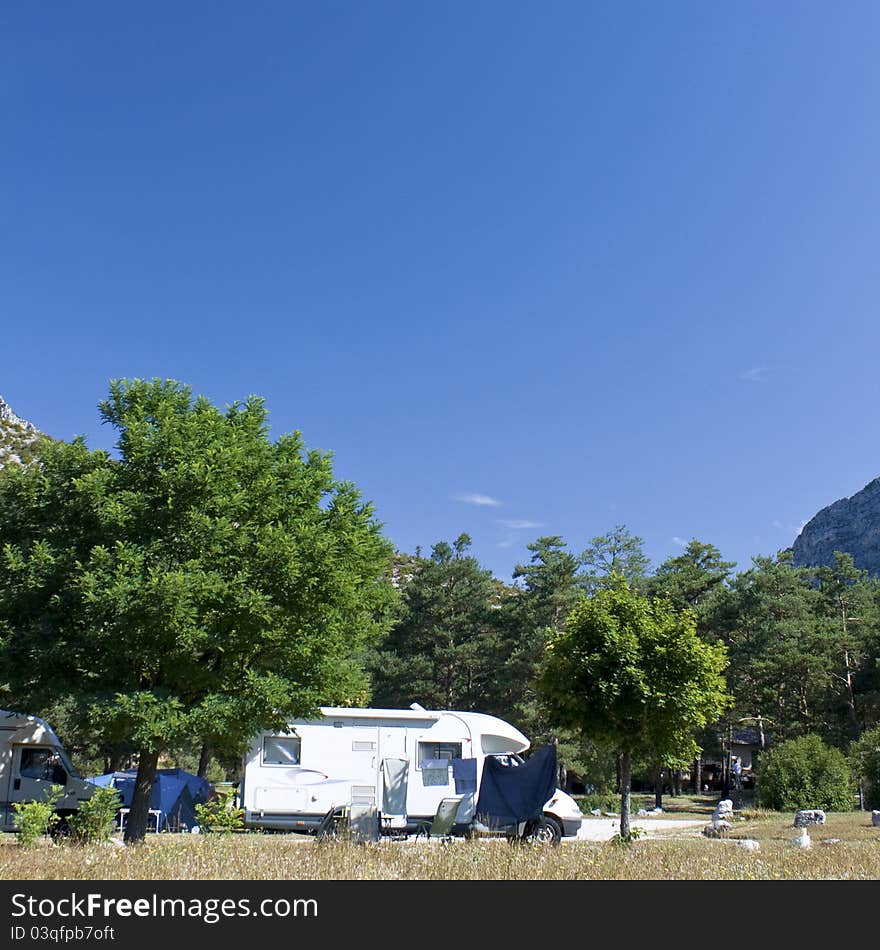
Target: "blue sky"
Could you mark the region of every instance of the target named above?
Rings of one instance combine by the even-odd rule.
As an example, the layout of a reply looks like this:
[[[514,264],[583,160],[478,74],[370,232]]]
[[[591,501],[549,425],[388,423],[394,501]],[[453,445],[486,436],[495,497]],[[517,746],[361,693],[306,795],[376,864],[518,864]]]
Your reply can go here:
[[[254,393],[266,398],[274,434],[299,429],[308,445],[334,452],[336,474],[357,483],[399,549],[409,551],[468,532],[479,560],[505,580],[537,535],[561,534],[575,552],[619,523],[640,537],[656,565],[693,537],[714,544],[740,567],[791,544],[805,519],[879,475],[877,267],[880,224],[880,8],[876,3],[522,2],[350,2],[6,4],[0,12],[0,211],[0,392],[18,413],[59,439],[84,434],[92,448],[113,444],[95,409],[112,377],[172,377],[222,405]]]

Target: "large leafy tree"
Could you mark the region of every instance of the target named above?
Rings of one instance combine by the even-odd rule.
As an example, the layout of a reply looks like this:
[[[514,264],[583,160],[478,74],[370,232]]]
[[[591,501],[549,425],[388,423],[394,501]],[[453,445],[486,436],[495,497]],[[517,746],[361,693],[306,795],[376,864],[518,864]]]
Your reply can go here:
[[[711,640],[713,635],[706,622],[712,600],[724,592],[735,564],[723,560],[719,550],[713,545],[692,538],[681,553],[664,561],[647,580],[646,588],[649,596],[658,596],[669,600],[676,609],[694,609],[698,632],[704,639]],[[715,751],[721,741],[717,725],[712,723],[696,738],[702,749]],[[665,773],[662,767],[654,762],[655,782],[655,802],[659,808],[662,803],[663,780]],[[694,787],[697,792],[702,788],[702,760],[699,755],[694,763]],[[675,791],[675,780],[671,785]]]
[[[697,750],[694,733],[720,716],[728,701],[723,673],[727,663],[725,647],[706,643],[698,636],[692,612],[675,610],[666,600],[648,598],[631,589],[624,578],[614,574],[606,587],[580,601],[569,617],[564,628],[549,640],[537,685],[553,722],[613,749],[619,755],[621,802],[620,835],[630,839],[630,795],[633,758],[642,755],[648,760],[683,765],[692,760]]]
[[[416,701],[426,707],[490,710],[497,692],[500,622],[497,607],[500,594],[495,577],[468,554],[471,542],[468,534],[462,534],[451,544],[442,540],[434,545],[430,556],[410,563],[410,577],[403,583],[400,616],[370,662],[373,678],[373,701],[380,706],[407,706]]]
[[[175,381],[113,381],[100,417],[118,432],[117,454],[88,450],[82,439],[45,445],[39,465],[9,472],[0,482],[0,663],[10,700],[32,711],[63,703],[98,732],[107,748],[123,742],[138,749],[138,778],[125,838],[130,842],[143,838],[151,789],[161,752],[195,738],[220,750],[238,748],[258,729],[283,725],[289,716],[307,715],[322,703],[348,703],[366,696],[366,677],[350,659],[366,638],[379,633],[393,592],[385,577],[392,549],[354,485],[334,479],[329,454],[305,450],[299,432],[269,440],[265,404],[255,396],[222,411]]]
[[[535,678],[548,638],[560,629],[582,594],[578,581],[580,558],[569,551],[564,540],[556,535],[539,537],[526,548],[532,553],[529,562],[514,567],[515,593],[503,601],[503,663],[498,670],[498,680],[504,687],[503,715],[511,720],[537,744],[552,742],[557,745],[561,784],[565,784],[567,771],[588,777],[593,785],[603,785],[604,776],[596,776],[597,757],[592,746],[551,726],[535,693]]]

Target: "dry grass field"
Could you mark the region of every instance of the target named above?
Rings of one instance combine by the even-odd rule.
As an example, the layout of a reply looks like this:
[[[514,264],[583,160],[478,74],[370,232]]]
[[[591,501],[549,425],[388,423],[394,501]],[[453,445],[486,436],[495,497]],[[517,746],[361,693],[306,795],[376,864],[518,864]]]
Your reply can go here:
[[[794,836],[793,815],[745,811],[738,817],[726,840],[708,840],[696,829],[663,833],[630,843],[565,841],[559,846],[513,845],[501,840],[455,840],[449,843],[405,841],[363,845],[340,842],[321,842],[300,835],[243,833],[231,835],[151,835],[142,846],[127,849],[117,843],[84,847],[67,844],[22,848],[11,834],[0,839],[0,880],[631,880],[821,880],[880,879],[880,828],[871,827],[870,813],[829,814],[826,826],[811,827],[812,848],[801,851],[786,840]],[[737,843],[745,838],[759,841],[760,851],[749,851]]]

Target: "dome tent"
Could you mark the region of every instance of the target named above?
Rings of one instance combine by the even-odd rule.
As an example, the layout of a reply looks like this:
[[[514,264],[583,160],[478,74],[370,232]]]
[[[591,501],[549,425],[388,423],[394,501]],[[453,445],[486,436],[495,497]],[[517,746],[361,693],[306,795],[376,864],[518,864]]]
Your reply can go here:
[[[190,830],[196,825],[195,805],[206,802],[212,791],[211,784],[205,779],[179,768],[171,769],[158,769],[150,801],[150,809],[158,813],[157,830],[181,831]],[[95,785],[115,788],[121,795],[121,807],[129,809],[133,797],[137,770],[112,772],[88,780]]]

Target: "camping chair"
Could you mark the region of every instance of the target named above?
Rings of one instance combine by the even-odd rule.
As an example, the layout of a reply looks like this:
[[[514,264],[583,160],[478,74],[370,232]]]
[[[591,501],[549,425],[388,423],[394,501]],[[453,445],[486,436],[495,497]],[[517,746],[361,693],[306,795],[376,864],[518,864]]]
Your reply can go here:
[[[351,803],[348,807],[348,836],[351,841],[362,842],[375,842],[379,840],[379,816],[377,808],[374,804]]]
[[[435,837],[446,843],[452,838],[452,831],[462,799],[458,798],[445,798],[440,801],[434,817],[430,823],[426,821],[420,823],[416,833],[417,838],[423,834],[427,841]]]
[[[334,805],[327,811],[317,829],[315,835],[318,840],[335,839],[340,837],[340,832],[345,822],[346,816],[346,806]]]
[[[360,803],[332,806],[325,815],[316,831],[316,838],[320,840],[347,838],[349,840],[359,842],[375,842],[379,840],[379,831],[380,823],[378,810],[374,804]]]

